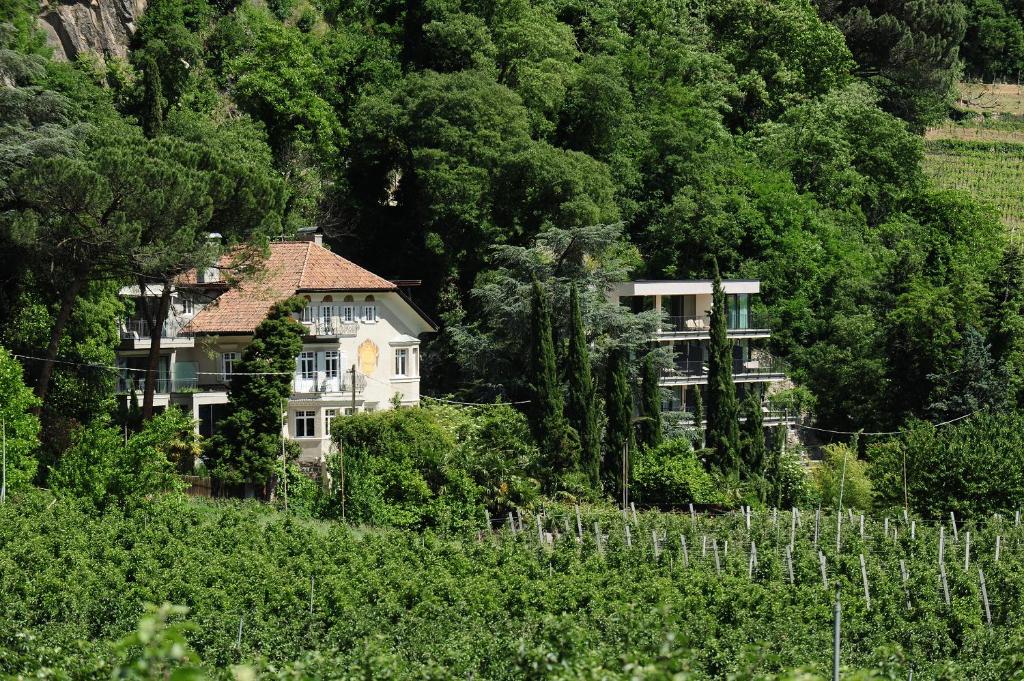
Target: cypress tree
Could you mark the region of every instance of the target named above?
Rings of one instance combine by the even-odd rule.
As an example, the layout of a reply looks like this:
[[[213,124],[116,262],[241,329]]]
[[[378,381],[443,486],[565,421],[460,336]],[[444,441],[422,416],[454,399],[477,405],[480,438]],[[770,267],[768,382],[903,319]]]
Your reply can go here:
[[[743,467],[746,475],[751,478],[763,476],[765,471],[767,450],[764,431],[762,405],[761,390],[759,386],[753,385],[743,402],[742,413],[745,419],[741,427],[741,451]]]
[[[705,447],[705,434],[703,424],[705,418],[705,414],[702,394],[699,384],[694,387],[694,402],[693,417],[695,429],[699,435],[699,448],[702,449]]]
[[[724,473],[731,474],[738,472],[739,444],[738,407],[732,373],[733,364],[732,344],[727,335],[727,318],[726,299],[721,283],[721,279],[716,262],[713,289],[713,304],[711,312],[708,368],[706,446],[715,450],[714,461],[718,469]]]
[[[640,415],[643,419],[639,422],[641,443],[651,448],[656,447],[662,440],[661,405],[661,396],[659,384],[659,373],[654,362],[653,354],[649,353],[645,359],[641,386]]]
[[[550,306],[548,299],[539,281],[534,280],[532,288],[531,315],[531,425],[535,439],[541,448],[548,472],[556,476],[569,471],[576,467],[579,447],[577,436],[565,420],[563,399],[557,375]]]
[[[632,396],[628,384],[624,351],[617,349],[610,354],[607,368],[605,393],[607,422],[605,437],[605,447],[604,470],[606,479],[614,480],[617,491],[622,489],[622,456],[624,447],[632,444],[631,420],[632,414]]]
[[[151,55],[145,54],[142,61],[143,78],[142,127],[147,137],[153,138],[160,134],[162,127],[164,112],[166,104],[163,94],[160,72],[155,59]]]
[[[595,489],[600,489],[601,457],[600,427],[598,418],[594,383],[577,288],[574,284],[570,290],[570,318],[569,341],[567,356],[568,390],[566,413],[570,424],[579,434],[581,467]]]

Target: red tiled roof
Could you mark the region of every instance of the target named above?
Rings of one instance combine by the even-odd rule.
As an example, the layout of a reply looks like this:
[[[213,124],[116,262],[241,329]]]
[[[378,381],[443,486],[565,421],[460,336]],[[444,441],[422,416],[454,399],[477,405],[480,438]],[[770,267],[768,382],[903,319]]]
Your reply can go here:
[[[238,286],[230,289],[198,313],[183,330],[189,333],[252,333],[267,314],[273,304],[305,290],[360,291],[397,291],[395,284],[372,273],[312,242],[280,242],[271,244],[269,258],[256,274],[244,276]]]

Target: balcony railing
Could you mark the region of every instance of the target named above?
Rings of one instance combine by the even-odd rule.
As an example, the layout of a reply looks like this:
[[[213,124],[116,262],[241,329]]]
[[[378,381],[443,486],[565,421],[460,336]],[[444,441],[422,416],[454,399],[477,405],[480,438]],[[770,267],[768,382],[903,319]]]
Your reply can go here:
[[[120,330],[122,339],[144,340],[152,337],[151,326],[146,320],[138,319],[130,319],[121,321]],[[165,321],[161,326],[160,331],[160,337],[170,339],[177,338],[181,334],[180,328]]]
[[[762,410],[762,418],[765,423],[769,425],[782,424],[793,424],[799,422],[799,415],[791,411],[777,410],[764,407]],[[676,408],[670,409],[663,409],[663,413],[679,414],[677,418],[681,425],[695,427],[695,421],[692,412],[681,409],[677,404]],[[746,421],[746,417],[739,415],[740,422]],[[706,420],[699,425],[706,425]]]
[[[756,359],[742,360],[734,359],[732,370],[733,376],[768,375],[785,374],[785,366],[783,362],[771,357],[761,356]],[[673,366],[662,371],[662,378],[706,377],[709,372],[708,361],[692,361],[682,360],[675,362]]]
[[[199,389],[198,381],[194,378],[190,379],[179,379],[159,378],[155,380],[155,392],[159,394],[166,394],[174,392],[192,392]],[[125,394],[130,393],[134,383],[134,389],[140,394],[144,392],[146,382],[143,375],[139,374],[137,378],[131,378],[119,377],[117,381],[117,392]]]
[[[347,371],[335,376],[328,376],[325,371],[319,371],[310,376],[298,377],[293,380],[293,392],[305,394],[338,393],[352,393],[352,372]],[[363,392],[367,383],[366,376],[358,372],[355,376],[355,392],[358,394]]]
[[[664,319],[660,328],[660,333],[708,333],[710,329],[710,317],[706,315],[696,316],[669,316]],[[769,329],[769,320],[766,315],[759,315],[749,314],[745,317],[735,318],[727,318],[727,328],[730,332],[747,331],[765,331]]]
[[[329,319],[319,319],[305,324],[309,330],[309,335],[315,336],[328,337],[353,336],[357,333],[359,327],[358,323],[354,322],[343,321],[341,318],[336,317]]]

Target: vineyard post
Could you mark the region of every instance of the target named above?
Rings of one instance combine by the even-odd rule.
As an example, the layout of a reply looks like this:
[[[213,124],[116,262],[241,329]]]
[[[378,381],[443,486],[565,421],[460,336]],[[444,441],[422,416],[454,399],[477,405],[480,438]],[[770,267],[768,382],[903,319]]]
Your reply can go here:
[[[314,608],[314,594],[315,576],[311,574],[310,581],[310,614],[312,617]]]
[[[544,540],[542,523],[541,518],[539,513],[535,516],[538,535],[538,542],[543,545]]]
[[[884,534],[887,540],[889,533],[889,519],[887,515],[884,520]]]
[[[629,526],[628,521],[624,526],[625,537],[626,541],[627,547],[631,547],[632,546],[630,526]]]
[[[969,570],[970,560],[970,531],[965,532],[965,541],[964,564],[964,569],[966,573]]]
[[[236,649],[240,650],[243,627],[244,614],[240,614],[239,622],[236,641]]]
[[[598,522],[595,522],[594,525],[595,543],[599,554],[603,554],[602,538]]]
[[[749,564],[748,571],[748,579],[752,579],[753,574],[753,570],[757,565],[757,552],[756,543],[752,541],[751,544]]]
[[[634,524],[637,524],[639,528],[639,523],[636,509],[634,503],[631,501],[629,505],[632,515]]]
[[[944,525],[940,525],[939,551],[938,552],[938,561],[941,566],[944,562],[945,536]]]
[[[652,530],[652,542],[654,554],[654,558],[657,560],[660,555],[658,538],[656,530]]]
[[[774,507],[773,507],[772,511],[773,519],[773,526],[777,528],[778,526],[778,509]]]
[[[916,520],[911,522],[911,540],[916,540]]]
[[[906,565],[905,560],[901,558],[900,563],[900,567],[901,575],[906,597],[906,606],[908,610],[911,608],[910,593],[908,583],[909,576]]]
[[[750,522],[751,518],[750,511],[750,507],[745,505],[743,510],[744,514],[746,529],[749,534],[750,528]]]
[[[723,554],[723,560],[727,562],[729,542],[727,538],[725,541],[724,539]]]
[[[791,585],[795,583],[794,574],[793,564],[792,559],[792,545],[786,545],[786,556],[789,576],[789,580]]]
[[[491,532],[491,520],[489,511],[486,507],[484,510],[485,516],[486,528],[486,532],[489,533]]]
[[[819,532],[820,512],[820,508],[817,508],[815,515],[814,538],[814,545],[816,549],[818,546]]]
[[[696,519],[694,507],[693,503],[689,503],[689,512],[691,520],[691,523],[695,523]]]
[[[1015,526],[1019,526],[1020,522],[1020,510],[1016,510],[1018,511],[1015,511]]]
[[[796,520],[797,518],[796,513],[796,509],[794,506],[791,512],[791,525],[790,542],[789,542],[791,546],[795,544]]]
[[[688,554],[687,546],[685,536],[682,534],[680,534],[680,539],[684,560],[684,567],[689,567]]]
[[[865,517],[863,513],[861,513],[859,519],[859,532],[861,540],[865,539],[864,538],[865,526]]]
[[[863,552],[860,555],[860,562],[865,598],[867,611],[870,611],[871,607],[871,603],[868,580],[866,569],[866,562]]]
[[[945,604],[948,608],[950,605],[950,598],[948,586],[948,582],[944,565],[940,563],[940,582],[942,587],[944,598]]]
[[[521,534],[523,531],[523,525],[522,514],[521,509],[516,508],[516,513],[518,520],[518,530]]]
[[[583,535],[581,515],[578,503],[577,505],[576,503],[575,508],[576,521],[579,540],[582,542]]]
[[[826,559],[823,553],[819,550],[818,552],[820,568],[823,585],[826,590],[828,589],[828,584],[826,570]]]
[[[516,531],[516,527],[513,515],[514,514],[510,511],[508,515],[509,525],[512,532],[515,533]]]
[[[1000,558],[1001,540],[1001,535],[997,535],[995,547],[995,562],[999,562]]]
[[[986,619],[988,626],[992,627],[992,620],[988,596],[987,593],[987,588],[984,575],[982,569],[979,567],[978,571],[979,575],[981,589],[983,600]]]
[[[716,573],[720,575],[721,573],[721,568],[718,549],[717,538],[713,538],[713,547]]]
[[[839,554],[841,547],[841,528],[843,516],[841,510],[836,514],[836,547],[837,555]]]
[[[707,554],[707,535],[702,535],[702,558],[706,558]]]
[[[909,523],[909,517],[907,508],[904,508],[903,511],[904,523],[907,524]]]
[[[833,653],[833,673],[832,675],[833,681],[839,681],[840,677],[840,653],[841,631],[841,606],[838,586],[837,588],[834,610]]]
[[[954,512],[951,510],[950,514],[953,533],[953,538],[955,542],[959,541],[958,535],[958,531]]]

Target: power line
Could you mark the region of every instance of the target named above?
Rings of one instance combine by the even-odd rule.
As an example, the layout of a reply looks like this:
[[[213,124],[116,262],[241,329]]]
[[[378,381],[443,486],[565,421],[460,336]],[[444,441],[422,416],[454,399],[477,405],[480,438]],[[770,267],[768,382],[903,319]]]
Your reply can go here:
[[[797,423],[797,427],[802,429],[832,434],[843,435],[883,436],[901,435],[903,431],[880,431],[876,432],[854,431],[844,431],[825,429],[805,425]],[[952,419],[931,425],[937,428],[951,424],[967,418],[976,414],[979,410],[974,411]]]

